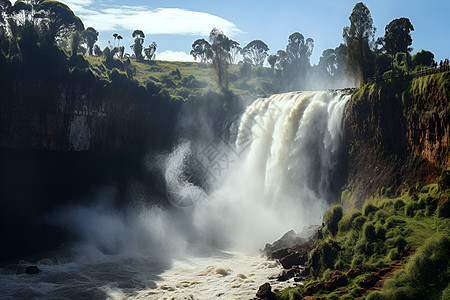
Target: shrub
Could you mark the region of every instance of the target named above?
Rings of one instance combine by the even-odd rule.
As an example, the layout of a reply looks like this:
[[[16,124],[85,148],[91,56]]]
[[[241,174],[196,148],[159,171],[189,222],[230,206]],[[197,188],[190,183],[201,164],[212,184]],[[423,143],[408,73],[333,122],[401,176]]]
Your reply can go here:
[[[355,255],[352,260],[351,266],[354,267],[354,266],[362,264],[364,260],[363,256],[359,255]]]
[[[341,232],[346,232],[352,229],[352,223],[354,219],[360,216],[361,216],[361,212],[357,210],[355,210],[345,214],[343,218],[340,220],[338,225],[340,233]]]
[[[400,257],[401,257],[399,252],[397,248],[394,248],[390,250],[388,254],[389,259],[393,261],[396,260],[400,259]]]
[[[398,210],[404,206],[405,204],[403,200],[399,199],[398,200],[394,202],[394,207],[397,211]]]
[[[358,216],[360,217],[356,217],[353,221],[352,224],[352,228],[359,231],[360,230],[361,230],[366,220],[366,218],[362,216]]]
[[[414,216],[416,212],[416,210],[420,209],[419,208],[419,205],[416,203],[411,203],[407,205],[405,210],[405,214],[410,217],[414,217]]]
[[[384,227],[379,225],[378,225],[375,227],[375,231],[377,240],[382,241],[384,241],[386,237],[386,231]]]
[[[371,212],[374,212],[378,210],[378,208],[373,204],[369,202],[367,203],[363,206],[363,214],[364,216],[368,216]]]
[[[377,238],[375,227],[371,224],[369,223],[370,224],[365,224],[363,228],[363,238],[367,240],[369,242],[376,242]]]
[[[445,169],[447,170],[443,170],[440,177],[439,176],[438,182],[439,190],[443,191],[449,188],[450,188],[450,169]]]
[[[441,218],[449,218],[450,216],[450,201],[447,201],[442,204],[442,205],[438,207],[437,212],[438,217]]]
[[[401,252],[406,248],[407,243],[403,236],[398,236],[398,237],[394,239],[393,243],[394,247],[396,247],[400,253]]]
[[[327,210],[324,215],[324,222],[327,228],[333,236],[338,232],[338,224],[341,219],[343,215],[343,209],[341,205],[334,205]]]
[[[375,220],[381,221],[379,222],[382,224],[384,224],[386,219],[389,216],[382,210],[380,210],[375,213]]]

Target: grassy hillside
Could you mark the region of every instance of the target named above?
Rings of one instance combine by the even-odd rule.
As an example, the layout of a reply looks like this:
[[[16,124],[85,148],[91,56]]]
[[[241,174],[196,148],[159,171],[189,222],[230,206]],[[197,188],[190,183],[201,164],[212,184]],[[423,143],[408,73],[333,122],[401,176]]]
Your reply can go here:
[[[406,190],[400,197],[391,198],[386,196],[379,196],[364,205],[363,209],[344,212],[341,205],[332,206],[324,215],[324,226],[313,250],[309,254],[309,260],[306,269],[308,274],[306,283],[295,288],[283,291],[280,299],[301,299],[306,296],[318,297],[320,299],[352,299],[363,296],[372,299],[446,299],[450,293],[448,283],[450,279],[450,264],[448,258],[450,251],[450,170],[445,170],[436,184],[425,186],[419,184]],[[377,281],[385,282],[384,286],[377,287]]]
[[[133,59],[129,60],[122,60],[116,59],[108,61],[101,57],[83,56],[89,64],[85,65],[86,69],[90,69],[95,76],[104,80],[109,80],[110,75],[114,69],[143,86],[151,85],[158,89],[166,90],[172,98],[180,100],[187,100],[192,97],[197,97],[209,91],[217,92],[218,88],[215,79],[215,75],[211,70],[208,65],[202,63],[192,62],[152,61],[146,61],[138,62]],[[272,93],[277,91],[275,81],[277,80],[275,75],[270,68],[255,68],[245,69],[238,65],[231,65],[228,70],[229,86],[229,91],[236,95],[263,94]]]

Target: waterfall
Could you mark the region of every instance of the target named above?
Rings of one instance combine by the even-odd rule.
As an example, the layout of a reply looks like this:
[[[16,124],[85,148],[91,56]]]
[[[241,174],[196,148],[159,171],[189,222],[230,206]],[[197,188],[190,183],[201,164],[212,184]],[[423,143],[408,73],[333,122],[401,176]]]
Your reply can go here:
[[[218,242],[228,239],[234,242],[243,242],[254,240],[260,243],[274,238],[291,229],[301,231],[303,226],[321,223],[321,217],[331,201],[337,201],[333,192],[334,184],[333,179],[336,174],[339,158],[339,152],[343,135],[343,117],[346,103],[350,96],[338,91],[324,92],[291,92],[258,99],[248,106],[239,120],[236,134],[229,133],[233,147],[227,154],[234,159],[235,163],[206,200],[200,201],[196,208],[196,222],[205,235]]]
[[[223,296],[228,299],[251,298],[262,283],[277,276],[281,270],[277,262],[267,260],[259,255],[257,249],[278,238],[288,230],[301,231],[304,225],[320,224],[322,215],[331,202],[337,200],[333,192],[334,176],[337,171],[343,132],[343,117],[346,103],[350,96],[340,92],[294,92],[257,99],[213,141],[205,143],[194,141],[182,142],[172,153],[155,159],[154,165],[159,165],[164,175],[168,198],[172,205],[160,206],[136,190],[128,209],[118,209],[110,203],[116,191],[106,188],[92,205],[70,205],[54,213],[53,222],[78,237],[78,243],[68,245],[71,254],[67,258],[65,252],[42,259],[36,263],[43,272],[37,276],[10,275],[16,273],[16,269],[0,269],[0,293],[7,297],[24,299],[50,296],[54,298],[131,299],[191,299],[193,294],[200,299]],[[285,288],[284,283],[272,281],[274,288]]]

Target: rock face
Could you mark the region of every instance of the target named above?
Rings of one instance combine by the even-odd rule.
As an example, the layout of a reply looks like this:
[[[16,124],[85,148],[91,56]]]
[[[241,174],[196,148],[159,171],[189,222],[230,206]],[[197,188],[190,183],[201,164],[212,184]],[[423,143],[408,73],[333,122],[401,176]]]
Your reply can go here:
[[[404,182],[408,180],[414,185],[418,180],[425,184],[432,183],[441,174],[441,169],[450,167],[450,112],[449,93],[450,87],[444,88],[439,82],[440,78],[450,78],[450,72],[428,76],[424,78],[413,79],[411,84],[403,83],[403,86],[397,82],[377,84],[372,86],[367,86],[354,95],[348,105],[345,120],[345,144],[348,148],[347,178],[345,184],[348,192],[353,195],[351,200],[353,205],[360,208],[363,200],[372,195],[383,187],[394,187],[394,193],[405,187]]]

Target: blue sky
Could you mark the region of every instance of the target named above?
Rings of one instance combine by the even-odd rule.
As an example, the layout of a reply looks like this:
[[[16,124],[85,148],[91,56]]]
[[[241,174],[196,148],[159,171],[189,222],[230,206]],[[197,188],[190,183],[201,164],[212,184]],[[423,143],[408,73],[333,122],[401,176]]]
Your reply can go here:
[[[142,29],[146,35],[145,47],[154,41],[158,44],[157,59],[191,59],[188,54],[193,41],[201,37],[207,38],[209,31],[214,27],[219,27],[230,37],[244,46],[251,40],[261,39],[269,46],[271,54],[286,47],[288,36],[297,31],[303,34],[305,38],[312,37],[316,43],[311,59],[312,64],[317,63],[323,50],[337,47],[342,41],[342,28],[350,23],[348,19],[354,5],[359,1],[341,0],[230,0],[226,1],[198,0],[189,1],[173,0],[61,0],[70,6],[83,21],[86,27],[92,26],[100,32],[98,44],[103,48],[109,40],[113,42],[112,34],[116,32],[125,37],[121,44],[126,46],[127,52],[131,52],[129,47],[133,42],[131,34],[134,29]],[[414,53],[423,49],[432,51],[437,61],[450,57],[450,0],[367,0],[363,3],[370,9],[376,29],[376,37],[382,36],[386,25],[395,18],[408,17],[416,30],[412,32]]]

